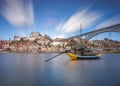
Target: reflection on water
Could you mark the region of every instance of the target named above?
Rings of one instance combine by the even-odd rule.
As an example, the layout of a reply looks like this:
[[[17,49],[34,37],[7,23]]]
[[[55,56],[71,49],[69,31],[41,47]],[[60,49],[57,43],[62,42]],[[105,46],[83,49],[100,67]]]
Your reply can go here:
[[[105,55],[102,56],[101,59],[91,60],[70,60],[69,57],[64,54],[50,61],[46,62],[43,61],[57,54],[54,53],[50,54],[26,54],[4,53],[0,53],[0,86],[60,86],[58,85],[63,86],[120,86],[120,56],[119,54]]]

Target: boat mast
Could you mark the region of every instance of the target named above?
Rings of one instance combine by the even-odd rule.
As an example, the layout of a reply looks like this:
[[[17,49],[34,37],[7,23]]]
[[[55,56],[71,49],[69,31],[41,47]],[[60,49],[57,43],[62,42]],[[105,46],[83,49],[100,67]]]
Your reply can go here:
[[[85,55],[84,54],[84,48],[82,44],[82,32],[81,23],[80,26],[80,37],[81,41],[80,52],[81,56]]]
[[[109,37],[110,43],[109,44],[109,48],[111,48],[111,30],[109,33]]]
[[[80,26],[80,35],[81,45],[81,49],[82,47],[82,34],[81,23]]]

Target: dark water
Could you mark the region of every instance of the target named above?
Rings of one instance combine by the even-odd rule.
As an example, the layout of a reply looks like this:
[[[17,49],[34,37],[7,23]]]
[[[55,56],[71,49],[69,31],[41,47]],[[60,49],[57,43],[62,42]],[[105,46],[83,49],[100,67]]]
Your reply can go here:
[[[48,62],[44,62],[44,60],[56,54],[16,54],[12,53],[10,54],[4,53],[0,53],[0,86],[120,86],[120,54],[110,54],[102,55],[101,59],[91,60],[85,60],[73,61],[69,59],[69,57],[64,54]]]

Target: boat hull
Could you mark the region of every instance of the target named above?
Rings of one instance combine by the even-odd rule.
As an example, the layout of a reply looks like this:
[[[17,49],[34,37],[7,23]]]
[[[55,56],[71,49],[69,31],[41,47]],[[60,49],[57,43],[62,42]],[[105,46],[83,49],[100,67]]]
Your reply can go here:
[[[70,58],[74,60],[78,59],[76,54],[70,53],[66,53]]]
[[[70,58],[74,60],[81,59],[96,59],[100,57],[101,55],[100,54],[95,56],[84,56],[78,55],[71,53],[66,53]]]
[[[83,56],[77,55],[77,58],[80,59],[96,59],[100,57],[101,56]]]

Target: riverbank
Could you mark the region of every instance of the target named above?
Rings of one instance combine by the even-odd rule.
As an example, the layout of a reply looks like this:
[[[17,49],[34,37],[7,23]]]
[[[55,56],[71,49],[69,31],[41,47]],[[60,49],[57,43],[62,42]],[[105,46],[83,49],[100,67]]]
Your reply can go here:
[[[4,50],[0,50],[0,53],[30,53],[34,54],[47,53],[60,53],[65,51],[65,49],[59,49],[55,50],[50,50],[36,51],[28,51],[30,52],[26,51],[10,51]],[[94,50],[91,52],[95,53],[108,54],[120,54],[120,50],[116,50],[112,49],[114,50]],[[88,53],[89,55],[89,52]]]
[[[60,53],[65,51],[44,51],[34,52],[30,52],[18,51],[0,51],[0,53],[29,53],[34,54],[47,53]]]

